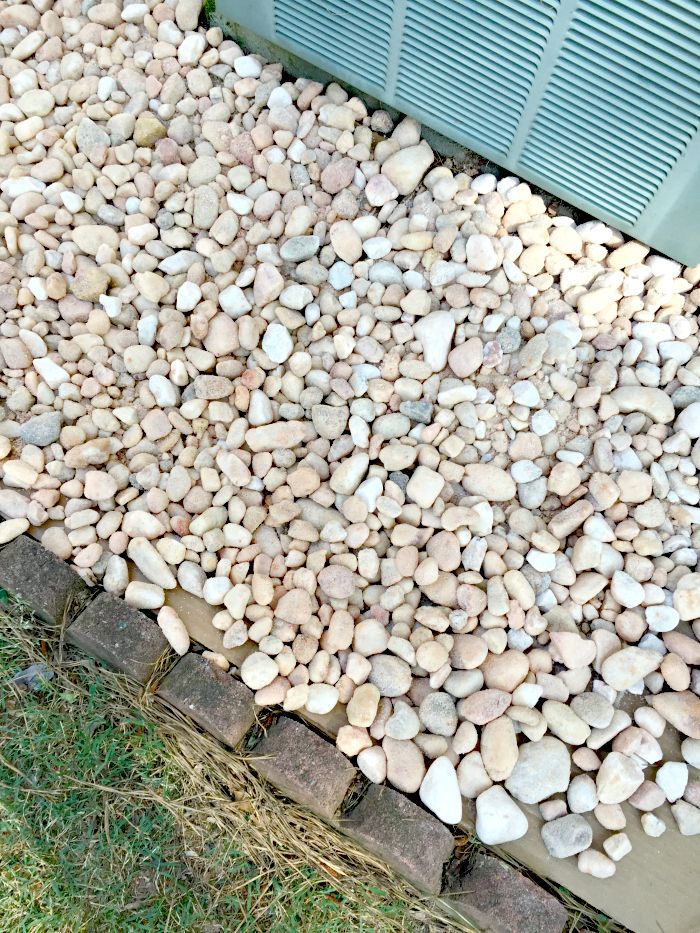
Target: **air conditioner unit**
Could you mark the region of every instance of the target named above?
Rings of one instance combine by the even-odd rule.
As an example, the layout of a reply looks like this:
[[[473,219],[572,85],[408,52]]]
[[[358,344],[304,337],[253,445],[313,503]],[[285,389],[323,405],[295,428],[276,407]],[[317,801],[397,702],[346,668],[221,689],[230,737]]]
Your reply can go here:
[[[686,264],[700,262],[700,74],[697,58],[700,41],[700,8],[695,0],[253,0],[217,0],[217,14],[304,59],[552,193]]]

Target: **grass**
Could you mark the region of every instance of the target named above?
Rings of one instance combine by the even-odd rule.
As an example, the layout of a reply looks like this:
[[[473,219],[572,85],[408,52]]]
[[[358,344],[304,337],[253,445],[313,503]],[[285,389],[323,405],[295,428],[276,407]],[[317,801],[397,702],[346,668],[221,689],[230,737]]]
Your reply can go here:
[[[57,633],[45,628],[20,607],[7,603],[0,610],[0,932],[5,933],[135,933],[139,931],[196,931],[200,933],[316,933],[438,931],[447,929],[422,902],[378,864],[338,841],[324,825],[291,805],[282,806],[244,765],[206,736],[196,733],[182,718],[135,694],[124,678],[99,669],[89,661],[60,654]],[[44,656],[53,677],[29,689],[10,684],[12,677]]]
[[[202,11],[204,21],[207,26],[213,25],[213,18],[216,8],[216,0],[204,0]]]
[[[277,798],[244,761],[192,726],[183,716],[72,650],[64,653],[60,629],[44,625],[0,590],[0,933],[136,933],[140,931],[214,933],[435,933],[471,929],[465,924],[444,921],[442,910],[410,889],[385,867],[304,810]],[[561,898],[570,912],[566,933],[623,933],[623,929],[558,886],[538,879]],[[16,674],[39,662],[51,679],[36,678],[31,689],[11,683]],[[459,840],[467,849],[480,847],[474,837]]]

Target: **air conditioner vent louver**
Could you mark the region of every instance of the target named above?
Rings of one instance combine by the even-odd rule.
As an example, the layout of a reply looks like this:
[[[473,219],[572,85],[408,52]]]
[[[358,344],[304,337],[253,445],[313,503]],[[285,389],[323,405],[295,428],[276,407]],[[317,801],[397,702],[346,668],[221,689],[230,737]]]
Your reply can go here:
[[[393,0],[283,0],[275,2],[275,28],[279,37],[285,38],[301,49],[353,71],[373,85],[382,87],[385,83],[392,26]]]
[[[689,42],[675,28],[673,14],[684,9],[674,0],[637,1],[636,12],[624,0],[590,1],[576,11],[520,159],[525,167],[548,174],[569,196],[585,196],[597,209],[613,213],[633,225],[678,160],[700,124],[700,90]],[[662,35],[651,20],[641,24],[639,12],[647,7],[668,20]],[[615,105],[612,109],[610,93],[601,97],[600,87],[611,88]],[[618,86],[629,91],[623,97],[615,93]]]
[[[497,4],[484,0],[416,0],[407,5],[395,97],[408,110],[413,106],[424,112],[436,114],[461,132],[505,155],[515,132],[521,111],[546,44],[547,36],[556,13],[556,5],[527,0],[504,0]]]
[[[392,107],[417,117],[422,123],[620,229],[691,265],[700,261],[700,72],[696,63],[700,41],[700,5],[697,0],[217,0],[217,13],[295,54]]]

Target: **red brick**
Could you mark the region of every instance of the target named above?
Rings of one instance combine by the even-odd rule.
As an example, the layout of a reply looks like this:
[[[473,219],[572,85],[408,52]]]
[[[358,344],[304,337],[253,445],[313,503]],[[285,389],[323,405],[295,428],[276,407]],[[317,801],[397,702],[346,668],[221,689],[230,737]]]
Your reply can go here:
[[[0,587],[26,602],[34,613],[45,621],[61,622],[72,607],[77,611],[80,606],[80,599],[89,593],[88,587],[79,575],[66,563],[28,536],[22,534],[0,550]]]
[[[449,867],[443,897],[459,914],[477,925],[496,933],[561,933],[567,922],[567,911],[558,899],[513,867],[496,857],[483,852],[455,860]]]
[[[124,673],[137,682],[146,683],[151,677],[159,660],[171,649],[157,624],[142,613],[130,607],[121,598],[103,592],[80,614],[66,632],[66,641]]]
[[[205,730],[224,743],[232,747],[237,745],[255,722],[256,710],[252,691],[229,674],[196,653],[187,653],[164,678],[156,692],[158,696],[167,701],[196,722]]]
[[[440,892],[444,866],[454,850],[454,838],[445,825],[403,795],[385,786],[372,785],[356,806],[342,821],[341,828],[352,839],[385,862],[419,889],[434,894]]]
[[[287,797],[327,819],[332,818],[339,808],[357,772],[344,755],[329,741],[323,739],[302,723],[287,717],[281,717],[269,729],[252,753],[251,763],[259,773],[277,787]]]

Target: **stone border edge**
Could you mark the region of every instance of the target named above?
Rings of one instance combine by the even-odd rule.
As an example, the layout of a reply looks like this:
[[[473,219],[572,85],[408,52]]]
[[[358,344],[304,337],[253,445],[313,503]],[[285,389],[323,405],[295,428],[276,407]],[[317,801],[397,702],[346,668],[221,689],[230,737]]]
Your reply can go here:
[[[457,855],[451,830],[412,799],[386,786],[370,784],[330,740],[300,720],[272,708],[258,709],[251,691],[232,673],[227,673],[192,651],[177,659],[153,618],[98,588],[89,589],[75,570],[25,534],[0,547],[0,587],[22,600],[39,619],[65,627],[64,641],[154,691],[155,697],[175,707],[221,743],[244,754],[253,768],[282,794],[313,812],[387,865],[421,893],[440,897],[438,903],[447,914],[495,933],[561,933],[567,922],[567,908],[552,894],[496,855],[481,851]],[[252,743],[250,737],[262,712],[276,716],[269,728]]]

